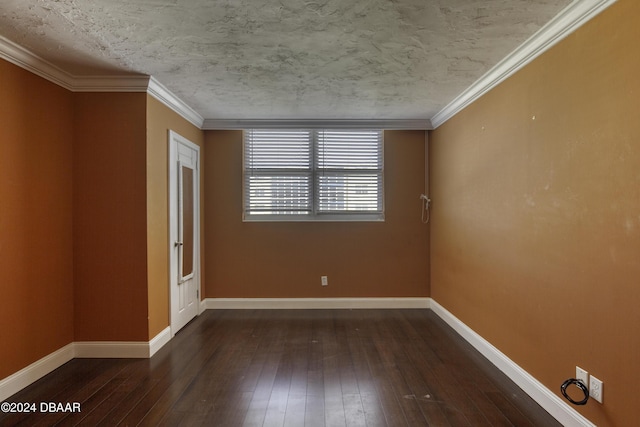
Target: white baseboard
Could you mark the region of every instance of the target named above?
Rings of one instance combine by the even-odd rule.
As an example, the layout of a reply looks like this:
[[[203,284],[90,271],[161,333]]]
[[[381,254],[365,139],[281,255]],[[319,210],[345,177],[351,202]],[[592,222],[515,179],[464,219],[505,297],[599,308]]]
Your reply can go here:
[[[423,298],[274,298],[207,298],[201,302],[205,309],[330,309],[385,308],[423,308],[431,309],[460,335],[514,382],[544,409],[565,426],[596,427],[592,423],[504,354],[435,301],[430,298]]]
[[[379,298],[207,298],[200,303],[207,309],[384,309],[399,308],[403,309],[418,308],[425,309],[429,308],[430,298],[426,297],[400,297],[396,298],[392,297],[381,297]]]
[[[9,397],[61,366],[74,358],[75,353],[74,342],[67,345],[37,361],[4,379],[0,380],[0,401],[3,401]]]
[[[84,342],[75,342],[75,358],[149,358],[163,346],[171,340],[171,328],[167,327],[152,339],[148,342],[112,342],[106,341]]]
[[[171,330],[168,326],[149,342],[73,342],[50,354],[0,381],[0,402],[13,395],[74,358],[149,358],[154,354],[171,339]]]
[[[143,342],[118,342],[97,341],[93,342],[75,342],[75,358],[144,358],[148,357],[149,351],[149,343]]]
[[[427,297],[416,298],[273,298],[209,298],[201,301],[201,311],[208,309],[323,309],[408,308],[431,309],[460,335],[514,382],[543,408],[565,426],[596,427],[592,423],[496,348],[435,301]],[[0,401],[4,400],[74,358],[149,358],[171,340],[171,330],[168,326],[149,342],[74,342],[48,355],[6,378],[0,380]]]
[[[545,410],[565,426],[595,427],[596,426],[579,413],[541,383],[486,340],[435,301],[433,299],[430,304],[431,309],[460,335],[514,382]]]
[[[170,341],[172,337],[171,332],[171,328],[172,327],[168,326],[152,339],[149,343],[149,352],[147,357],[151,357],[166,344]]]

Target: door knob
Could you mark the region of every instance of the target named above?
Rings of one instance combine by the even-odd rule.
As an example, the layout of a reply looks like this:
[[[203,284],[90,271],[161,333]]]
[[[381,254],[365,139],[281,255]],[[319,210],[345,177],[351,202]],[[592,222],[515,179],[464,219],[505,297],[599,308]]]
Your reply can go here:
[[[178,247],[176,246],[182,246],[183,244],[184,243],[180,241],[176,241],[174,245],[174,246]]]

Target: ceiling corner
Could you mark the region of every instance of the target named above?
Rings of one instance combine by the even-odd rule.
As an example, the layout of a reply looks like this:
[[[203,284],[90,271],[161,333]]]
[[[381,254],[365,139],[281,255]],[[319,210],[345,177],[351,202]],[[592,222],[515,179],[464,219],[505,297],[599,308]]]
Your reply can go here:
[[[0,35],[0,58],[5,60],[68,90],[72,90],[74,77],[73,76],[47,61],[15,43]]]
[[[149,77],[148,93],[155,98],[180,115],[185,119],[200,129],[203,129],[203,125],[205,121],[203,117],[188,105],[180,99],[156,79],[153,77]]]
[[[439,112],[430,119],[434,128],[438,127],[479,98],[484,94],[512,75],[546,51],[576,30],[582,25],[616,2],[618,0],[575,0],[532,36],[510,54],[502,60],[459,95]]]

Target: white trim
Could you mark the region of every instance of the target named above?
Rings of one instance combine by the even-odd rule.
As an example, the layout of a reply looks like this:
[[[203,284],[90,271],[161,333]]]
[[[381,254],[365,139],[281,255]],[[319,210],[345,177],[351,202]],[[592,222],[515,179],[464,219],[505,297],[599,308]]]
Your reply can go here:
[[[171,129],[168,132],[168,175],[170,184],[168,190],[169,226],[169,233],[167,245],[170,264],[169,269],[170,325],[172,337],[188,323],[177,317],[179,296],[178,288],[179,264],[174,243],[180,239],[178,207],[180,203],[178,190],[179,186],[179,146],[181,145],[195,152],[194,179],[194,231],[195,235],[194,242],[194,274],[191,278],[195,287],[196,296],[194,317],[198,316],[200,312],[201,269],[201,220],[200,216],[201,196],[201,178],[200,174],[201,162],[200,147]]]
[[[0,58],[5,60],[72,92],[127,92],[148,93],[201,130],[204,120],[200,115],[154,78],[147,75],[138,74],[103,76],[82,76],[72,75],[35,54],[4,37],[0,35]]]
[[[70,90],[74,92],[133,92],[142,93],[146,92],[150,82],[150,77],[146,75],[131,75],[129,76],[73,76],[72,86]]]
[[[381,297],[379,298],[206,298],[202,302],[206,309],[366,309],[426,309],[430,308],[430,298],[426,297]]]
[[[48,374],[74,358],[149,358],[172,339],[170,325],[148,342],[124,342],[112,341],[74,342],[42,358],[19,371],[5,378],[0,381],[0,402],[4,400]],[[227,309],[234,308],[238,309],[251,308],[255,309],[300,308],[308,309],[315,308],[429,308],[431,299],[426,297],[416,298],[325,298],[321,299],[305,298],[301,299],[291,298],[254,298],[250,299],[234,298],[208,298],[200,302],[200,308],[201,312],[207,309]]]
[[[151,340],[149,342],[149,346],[148,357],[151,357],[159,350],[170,341],[172,337],[171,330],[170,326],[168,326],[158,334]]]
[[[38,380],[46,375],[74,358],[75,352],[74,343],[71,343],[40,359],[10,376],[0,380],[0,402],[5,400],[9,397]]]
[[[450,326],[463,338],[513,381],[546,411],[565,426],[575,426],[594,427],[596,426],[579,413],[541,383],[486,340],[435,301],[433,299],[430,306],[432,310],[436,314]]]
[[[56,66],[31,52],[19,45],[0,35],[0,58],[4,59],[9,62],[68,90],[72,90],[73,84],[73,76]]]
[[[75,342],[75,358],[149,358],[149,342],[129,342],[107,341],[94,341],[90,342]]]
[[[119,341],[108,341],[76,342],[74,344],[75,350],[74,357],[79,358],[149,358],[153,355],[172,339],[171,328],[168,326],[148,342],[140,341],[127,342]]]
[[[206,119],[202,125],[202,130],[233,130],[256,129],[373,129],[396,130],[431,130],[433,127],[429,119],[373,119],[369,120],[351,119],[320,120],[308,119],[293,119],[289,120],[283,119],[266,120],[256,119]]]
[[[171,328],[167,327],[148,342],[73,342],[40,359],[26,367],[0,381],[0,402],[4,400],[48,374],[74,358],[149,358],[171,340]]]
[[[438,127],[487,92],[533,60],[595,16],[618,0],[575,0],[514,51],[506,57],[430,119],[330,120],[269,120],[231,119],[225,120],[205,119],[161,84],[153,77],[142,75],[114,76],[74,76],[0,35],[0,57],[16,65],[71,91],[78,92],[146,92],[202,130],[262,128],[376,128],[406,130],[430,130]]]
[[[385,212],[380,212],[371,214],[359,213],[355,214],[351,213],[319,214],[294,214],[290,215],[280,214],[265,215],[259,214],[249,214],[243,213],[242,222],[253,222],[257,223],[264,222],[347,222],[385,222]]]
[[[149,77],[148,93],[169,108],[200,129],[202,129],[204,121],[203,117],[185,103],[163,85],[159,81],[153,77]]]
[[[72,92],[146,92],[149,85],[149,75],[133,75],[89,76],[79,76],[73,75],[4,37],[0,35],[0,57],[30,72]]]
[[[416,297],[412,298],[207,298],[200,302],[201,310],[210,309],[348,309],[379,308],[430,309],[451,327],[485,357],[513,381],[546,411],[564,425],[569,426],[594,427],[596,426],[566,403],[504,354],[435,301],[428,297]],[[0,401],[4,400],[66,363],[74,358],[149,358],[171,339],[171,328],[167,327],[148,342],[78,342],[72,343],[50,354],[8,377],[0,380]]]
[[[431,118],[431,122],[435,129],[490,90],[519,70],[608,7],[618,0],[575,0],[531,37],[496,65],[439,112]]]

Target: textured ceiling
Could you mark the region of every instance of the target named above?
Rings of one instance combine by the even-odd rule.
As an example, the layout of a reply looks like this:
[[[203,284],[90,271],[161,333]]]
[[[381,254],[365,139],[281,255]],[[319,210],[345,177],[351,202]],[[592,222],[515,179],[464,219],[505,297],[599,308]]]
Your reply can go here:
[[[76,76],[139,74],[151,75],[206,119],[429,119],[569,4],[571,0],[262,0],[2,0],[0,7],[0,34]]]

